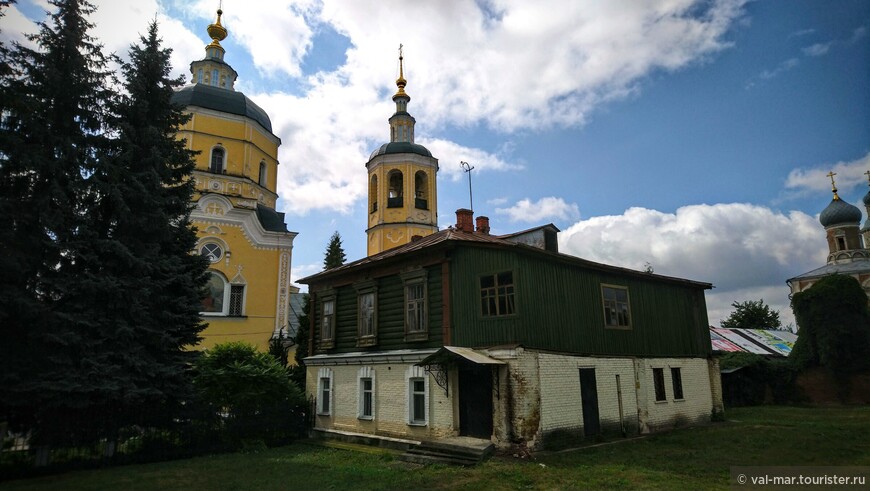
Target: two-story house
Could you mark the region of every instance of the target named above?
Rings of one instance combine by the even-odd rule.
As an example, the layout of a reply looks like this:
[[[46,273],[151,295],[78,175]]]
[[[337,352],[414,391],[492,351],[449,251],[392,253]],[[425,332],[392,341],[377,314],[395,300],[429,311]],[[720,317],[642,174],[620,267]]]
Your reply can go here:
[[[553,224],[510,235],[491,236],[487,217],[478,217],[475,227],[471,210],[458,210],[456,225],[351,263],[304,278],[312,300],[307,391],[316,401],[315,429],[339,431],[421,440],[460,435],[490,439],[498,445],[522,444],[536,449],[550,439],[587,437],[604,433],[636,434],[664,428],[710,421],[711,413],[722,411],[718,365],[712,358],[704,293],[710,284],[610,266],[559,253]]]

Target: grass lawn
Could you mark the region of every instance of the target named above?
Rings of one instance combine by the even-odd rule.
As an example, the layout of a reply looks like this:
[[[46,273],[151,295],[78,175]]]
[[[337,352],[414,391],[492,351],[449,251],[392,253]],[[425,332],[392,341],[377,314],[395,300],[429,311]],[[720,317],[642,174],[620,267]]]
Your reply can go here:
[[[498,457],[474,468],[412,465],[402,462],[393,455],[377,452],[359,452],[301,444],[253,453],[210,456],[170,462],[126,466],[0,483],[0,490],[56,489],[61,490],[221,490],[436,489],[498,490],[509,489],[588,489],[611,488],[650,489],[729,489],[729,466],[748,465],[791,465],[870,466],[870,407],[822,408],[758,407],[729,410],[726,414],[728,421],[703,427],[683,429],[624,442],[555,453],[534,455],[534,460]]]

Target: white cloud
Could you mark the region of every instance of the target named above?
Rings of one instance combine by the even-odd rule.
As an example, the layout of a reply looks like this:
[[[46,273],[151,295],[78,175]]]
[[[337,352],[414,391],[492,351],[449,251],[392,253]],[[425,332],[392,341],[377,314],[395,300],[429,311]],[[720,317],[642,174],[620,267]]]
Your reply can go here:
[[[29,19],[13,4],[3,10],[3,17],[0,17],[0,38],[7,47],[11,46],[14,41],[28,47],[34,48],[35,44],[28,40],[26,34],[35,34],[38,30],[36,24]]]
[[[444,3],[388,0],[372,3],[325,1],[321,16],[354,43],[348,54],[347,70],[365,78],[371,77],[371,66],[394,66],[392,59],[399,41],[405,44],[409,89],[422,96],[422,112],[430,123],[476,124],[479,120],[506,131],[583,123],[598,104],[631,93],[640,79],[656,69],[676,70],[728,46],[721,38],[741,12],[742,0],[718,0],[700,13],[697,3],[686,0],[665,3],[621,1],[583,3],[579,2],[506,0],[491,4],[469,0]],[[385,86],[383,78],[376,78],[376,83]]]
[[[841,190],[848,189],[868,182],[868,176],[864,173],[870,170],[870,151],[864,156],[852,161],[846,162],[842,161],[810,169],[794,169],[789,173],[785,185],[787,189],[821,191],[829,190],[831,183],[827,174],[834,171],[837,188]]]
[[[313,31],[307,19],[316,15],[316,2],[312,0],[258,0],[255,4],[241,5],[233,5],[226,7],[223,23],[240,44],[246,48],[254,63],[265,75],[273,77],[287,76],[298,77],[302,75],[300,64],[302,59],[310,48]],[[214,16],[214,2],[209,0],[204,2],[199,2],[198,6],[207,8]]]
[[[784,72],[790,70],[799,65],[800,61],[796,58],[791,58],[781,63],[775,68],[771,70],[765,70],[760,73],[759,76],[760,79],[768,80],[774,78]]]
[[[733,203],[727,204],[684,206],[672,214],[643,208],[631,208],[621,215],[595,217],[575,223],[560,234],[560,248],[562,252],[599,262],[641,270],[647,262],[652,265],[655,273],[713,283],[715,289],[708,293],[710,321],[715,324],[730,313],[730,302],[761,298],[781,312],[784,321],[793,322],[787,309],[789,289],[784,282],[789,278],[823,265],[827,252],[823,228],[813,217],[798,211],[783,213],[761,206]]]
[[[821,56],[827,54],[831,47],[832,43],[828,42],[829,43],[817,43],[807,47],[803,48],[803,53],[808,56]]]
[[[440,159],[443,178],[461,179],[460,160],[468,161],[480,172],[519,169],[522,163],[510,162],[510,142],[497,149],[476,148],[445,140],[438,132],[443,125],[466,127],[485,125],[509,132],[584,124],[599,105],[637,92],[644,77],[659,70],[676,71],[730,46],[723,36],[742,15],[743,0],[640,2],[629,0],[581,3],[550,0],[530,3],[523,0],[430,2],[318,0],[268,0],[244,3],[226,0],[223,21],[233,38],[248,50],[254,64],[272,88],[247,83],[242,72],[239,86],[271,115],[274,133],[282,139],[278,189],[290,213],[304,213],[317,208],[347,213],[365,194],[364,164],[370,151],[389,139],[386,120],[394,111],[390,100],[397,72],[396,47],[405,44],[405,74],[412,99],[409,110],[418,120],[416,138]],[[206,25],[214,20],[215,1],[101,0],[94,21],[97,25],[94,33],[110,50],[123,54],[156,14],[166,46],[174,47],[173,65],[186,76],[188,63],[203,56]],[[302,74],[299,63],[312,49],[313,33],[324,23],[349,40],[344,64],[331,72]],[[169,8],[184,18],[171,20],[165,14]]]
[[[555,220],[570,220],[578,218],[580,215],[578,206],[574,203],[566,203],[562,198],[550,197],[546,197],[534,202],[527,198],[519,201],[510,208],[496,208],[496,214],[507,215],[510,222],[543,222]]]
[[[300,279],[317,273],[323,271],[323,265],[320,263],[297,265],[291,266],[291,282],[295,283]],[[307,292],[307,285],[297,284],[301,290]]]

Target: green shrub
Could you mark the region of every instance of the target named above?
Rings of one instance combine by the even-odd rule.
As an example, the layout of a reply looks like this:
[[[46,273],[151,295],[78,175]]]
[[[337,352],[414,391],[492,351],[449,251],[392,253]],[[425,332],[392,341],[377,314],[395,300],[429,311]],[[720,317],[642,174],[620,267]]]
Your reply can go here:
[[[305,407],[305,398],[297,386],[290,382],[287,369],[269,354],[258,352],[254,346],[240,341],[214,346],[198,360],[195,367],[194,383],[201,401],[219,416],[222,432],[227,442],[237,447],[259,440],[271,445],[285,443],[300,434],[304,426],[303,412]]]

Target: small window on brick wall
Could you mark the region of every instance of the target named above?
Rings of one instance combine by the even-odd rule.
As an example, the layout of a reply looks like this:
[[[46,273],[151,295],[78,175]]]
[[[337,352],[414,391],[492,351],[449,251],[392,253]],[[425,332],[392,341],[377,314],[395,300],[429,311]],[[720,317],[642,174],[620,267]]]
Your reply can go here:
[[[678,366],[677,368],[671,367],[671,373],[673,389],[673,396],[675,400],[680,400],[684,399],[683,389],[681,375],[681,370]]]
[[[655,395],[655,399],[657,402],[666,401],[665,385],[663,372],[663,368],[653,368],[653,372]]]

